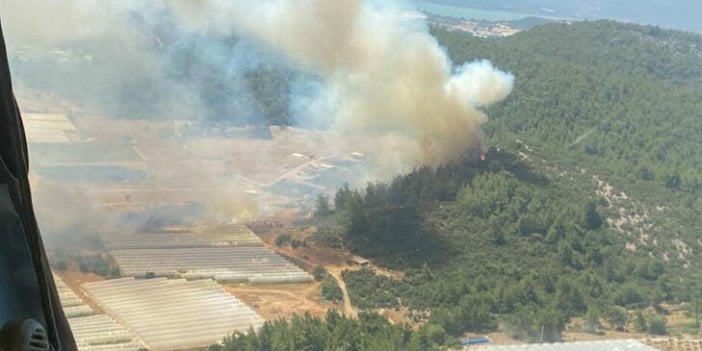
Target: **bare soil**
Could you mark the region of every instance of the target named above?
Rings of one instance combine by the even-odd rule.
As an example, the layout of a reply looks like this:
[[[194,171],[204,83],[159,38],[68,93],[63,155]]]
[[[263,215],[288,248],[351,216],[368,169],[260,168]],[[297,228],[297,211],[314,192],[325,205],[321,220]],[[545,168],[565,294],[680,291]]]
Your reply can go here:
[[[323,319],[328,309],[332,308],[339,309],[339,306],[323,300],[320,295],[320,283],[313,283],[311,284],[258,285],[226,285],[225,289],[231,293],[237,298],[251,307],[266,320],[274,320],[282,318],[288,320],[295,314],[302,315],[308,313]]]

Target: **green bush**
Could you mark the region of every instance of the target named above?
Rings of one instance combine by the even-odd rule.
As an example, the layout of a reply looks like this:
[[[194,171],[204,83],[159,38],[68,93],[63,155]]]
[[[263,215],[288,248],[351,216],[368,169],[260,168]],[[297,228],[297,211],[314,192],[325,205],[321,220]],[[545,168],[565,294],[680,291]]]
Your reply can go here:
[[[281,247],[287,245],[292,239],[291,235],[287,234],[282,234],[278,235],[275,241],[275,245],[278,247]]]
[[[625,308],[618,306],[614,306],[609,309],[607,319],[610,324],[617,330],[619,331],[623,330],[628,321],[628,314]]]
[[[405,326],[391,325],[382,315],[360,312],[357,318],[348,318],[331,309],[324,320],[307,314],[302,316],[296,315],[289,322],[283,319],[266,322],[260,329],[243,332],[237,332],[230,336],[225,337],[220,344],[209,346],[208,351],[294,350],[373,350],[396,351],[429,351],[446,349],[441,346],[459,346],[438,326],[426,325],[415,331]]]
[[[320,265],[321,266],[316,266],[313,270],[312,274],[315,279],[315,280],[319,281],[325,279],[326,279],[330,276],[329,274],[324,267]]]
[[[342,234],[343,234],[341,226],[337,225],[319,224],[316,231],[313,236],[313,240],[317,243],[321,245],[333,248],[338,248],[342,247]]]
[[[599,313],[593,308],[589,308],[586,314],[585,319],[585,332],[590,333],[596,334],[600,332],[601,326],[599,320]]]
[[[662,316],[654,316],[650,321],[648,327],[648,333],[654,335],[668,335],[668,327],[666,318]]]
[[[332,276],[331,278],[326,279],[322,285],[321,292],[323,298],[330,301],[336,302],[343,301],[343,293],[338,284],[336,280]]]
[[[636,331],[639,332],[646,332],[648,329],[648,324],[645,316],[641,310],[638,310],[636,314],[635,325]]]

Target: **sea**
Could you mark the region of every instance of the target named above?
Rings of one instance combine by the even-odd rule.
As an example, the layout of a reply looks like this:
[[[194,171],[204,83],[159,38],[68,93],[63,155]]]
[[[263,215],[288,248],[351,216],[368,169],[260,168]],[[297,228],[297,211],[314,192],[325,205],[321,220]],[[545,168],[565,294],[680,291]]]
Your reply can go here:
[[[526,14],[497,11],[478,9],[467,7],[439,4],[431,1],[415,0],[411,2],[418,10],[433,14],[447,17],[464,18],[469,20],[484,21],[504,21],[515,20],[533,15]]]

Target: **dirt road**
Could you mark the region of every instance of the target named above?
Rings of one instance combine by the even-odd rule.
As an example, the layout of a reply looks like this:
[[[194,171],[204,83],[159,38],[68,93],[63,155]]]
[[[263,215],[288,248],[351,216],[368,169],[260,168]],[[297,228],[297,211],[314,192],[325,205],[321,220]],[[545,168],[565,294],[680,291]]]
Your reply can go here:
[[[356,309],[352,305],[350,299],[345,282],[342,277],[341,272],[346,268],[334,267],[326,267],[327,271],[337,280],[339,286],[342,291],[343,297],[343,312],[347,317],[357,318],[357,313]]]
[[[269,187],[274,185],[280,181],[286,178],[293,176],[298,173],[305,168],[314,165],[316,165],[330,159],[335,158],[331,156],[327,156],[320,158],[314,158],[307,161],[289,170],[275,178],[274,180],[263,186],[264,187]]]

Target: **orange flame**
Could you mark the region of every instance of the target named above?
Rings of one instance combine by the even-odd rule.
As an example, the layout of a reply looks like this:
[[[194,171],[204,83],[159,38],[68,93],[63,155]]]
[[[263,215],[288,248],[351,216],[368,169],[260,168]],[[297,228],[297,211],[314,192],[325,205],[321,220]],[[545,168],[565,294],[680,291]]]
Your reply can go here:
[[[485,161],[486,159],[486,155],[485,153],[481,153],[479,159],[480,157],[480,161]]]

